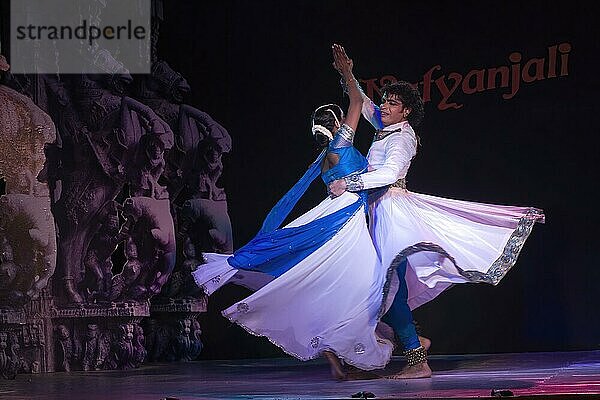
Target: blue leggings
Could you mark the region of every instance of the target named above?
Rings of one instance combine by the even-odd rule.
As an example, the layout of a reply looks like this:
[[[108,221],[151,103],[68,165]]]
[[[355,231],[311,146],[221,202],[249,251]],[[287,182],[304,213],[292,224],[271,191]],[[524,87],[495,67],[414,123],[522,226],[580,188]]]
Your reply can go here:
[[[392,327],[405,351],[417,348],[421,346],[416,331],[411,311],[407,303],[408,294],[408,290],[405,277],[407,265],[407,259],[398,266],[396,271],[400,282],[398,291],[390,308],[382,318],[381,320]]]

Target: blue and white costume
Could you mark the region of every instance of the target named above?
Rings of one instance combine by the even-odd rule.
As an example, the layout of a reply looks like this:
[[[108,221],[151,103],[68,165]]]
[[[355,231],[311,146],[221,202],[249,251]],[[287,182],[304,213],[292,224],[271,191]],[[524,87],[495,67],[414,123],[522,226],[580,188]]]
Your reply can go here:
[[[193,274],[197,284],[210,294],[236,275],[260,273],[275,278],[250,296],[223,311],[223,315],[253,334],[264,336],[288,353],[302,360],[308,360],[319,356],[322,351],[331,351],[348,363],[365,370],[383,368],[389,360],[393,349],[392,343],[375,335],[386,272],[381,266],[366,224],[366,196],[365,192],[347,193],[333,199],[328,197],[317,206],[284,227],[278,228],[311,183],[319,174],[321,162],[326,154],[324,150],[302,178],[277,204],[270,212],[257,236],[233,255],[205,254],[208,263],[200,266]],[[327,152],[337,154],[339,163],[321,175],[326,185],[334,180],[367,170],[367,160],[351,145],[354,133],[347,125],[343,125],[329,145]]]

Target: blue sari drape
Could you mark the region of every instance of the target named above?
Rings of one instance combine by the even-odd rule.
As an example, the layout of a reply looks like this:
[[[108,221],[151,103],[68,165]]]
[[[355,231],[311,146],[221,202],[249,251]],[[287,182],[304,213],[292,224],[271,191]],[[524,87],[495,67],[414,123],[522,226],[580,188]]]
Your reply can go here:
[[[323,176],[325,183],[365,169],[367,165],[367,161],[357,150],[351,147],[324,150],[312,164],[302,177],[278,202],[268,214],[258,234],[247,244],[235,252],[227,261],[234,268],[264,273],[276,277],[281,275],[297,264],[333,237],[345,224],[352,216],[366,204],[366,195],[362,193],[357,201],[333,213],[317,219],[304,225],[278,229],[316,177],[320,175],[321,163],[327,151],[339,153],[340,162]]]

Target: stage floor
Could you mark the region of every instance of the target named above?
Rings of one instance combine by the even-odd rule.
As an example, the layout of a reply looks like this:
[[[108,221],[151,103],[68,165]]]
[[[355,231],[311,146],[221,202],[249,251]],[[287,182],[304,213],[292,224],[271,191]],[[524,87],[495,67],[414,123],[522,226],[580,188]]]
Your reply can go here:
[[[265,359],[218,361],[201,361],[185,363],[151,364],[135,370],[61,373],[33,375],[19,375],[14,381],[0,380],[0,399],[81,399],[85,400],[118,399],[158,400],[170,397],[183,400],[194,399],[314,399],[349,398],[358,392],[371,392],[379,399],[400,398],[466,398],[489,397],[493,389],[509,389],[515,396],[554,395],[561,399],[574,397],[559,394],[588,394],[590,398],[600,398],[600,351],[587,352],[534,353],[475,355],[431,356],[429,361],[434,373],[433,378],[404,381],[396,381],[384,379],[338,382],[331,379],[328,366],[323,359],[306,362],[300,362],[293,359]],[[403,366],[402,358],[394,358],[385,371],[396,371]]]

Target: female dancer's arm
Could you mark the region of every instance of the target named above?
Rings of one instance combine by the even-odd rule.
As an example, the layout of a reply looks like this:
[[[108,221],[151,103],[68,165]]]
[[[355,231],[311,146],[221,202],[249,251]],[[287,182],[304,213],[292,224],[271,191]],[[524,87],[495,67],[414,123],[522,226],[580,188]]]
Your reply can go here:
[[[336,67],[342,78],[340,82],[345,93],[349,94],[350,91],[358,90],[362,99],[362,115],[375,129],[379,130],[383,129],[384,126],[381,120],[381,114],[380,109],[363,91],[358,81],[353,76],[350,80],[345,79],[341,70]],[[351,64],[352,60],[350,60]]]
[[[354,132],[357,128],[361,113],[363,101],[363,97],[360,89],[352,71],[353,66],[353,62],[347,55],[343,47],[337,44],[332,45],[333,59],[333,66],[342,76],[348,87],[348,93],[350,102],[345,120],[345,124],[349,126]]]

